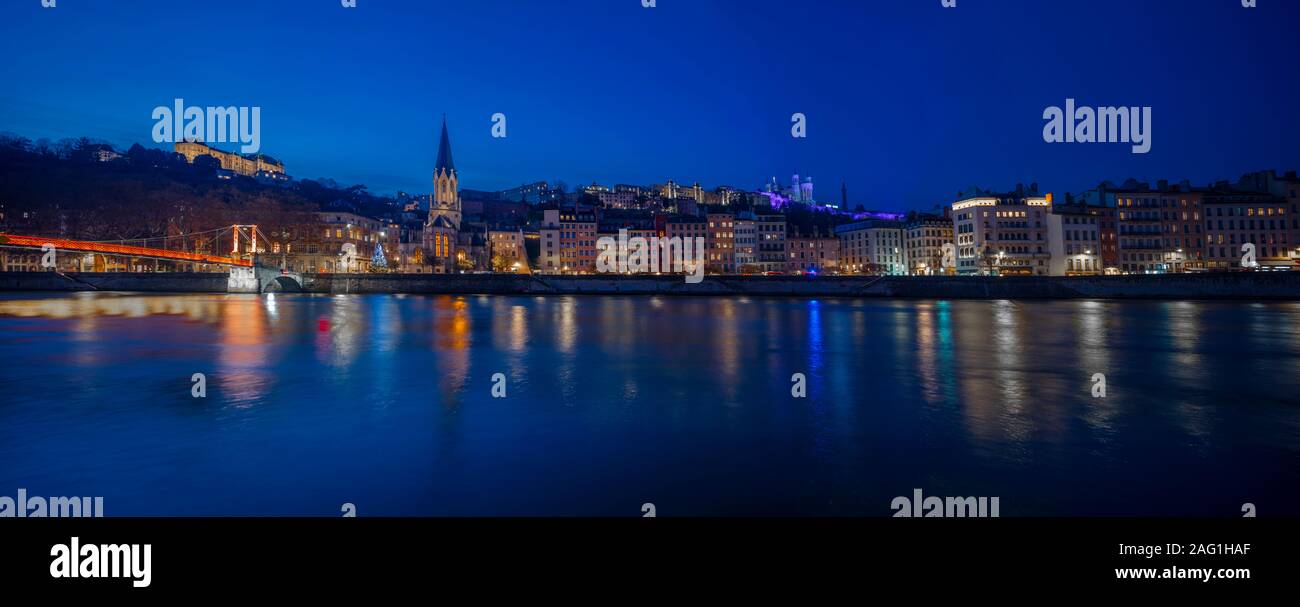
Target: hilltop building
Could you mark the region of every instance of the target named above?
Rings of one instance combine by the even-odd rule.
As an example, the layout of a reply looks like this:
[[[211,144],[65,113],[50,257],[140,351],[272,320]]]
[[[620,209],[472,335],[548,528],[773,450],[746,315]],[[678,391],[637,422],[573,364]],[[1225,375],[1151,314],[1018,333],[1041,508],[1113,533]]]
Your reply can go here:
[[[211,147],[202,142],[194,141],[181,141],[174,144],[174,151],[184,156],[191,165],[200,156],[211,156],[219,162],[222,169],[241,175],[251,177],[257,177],[262,176],[277,180],[288,179],[284,166],[280,161],[262,154],[245,156],[229,152],[225,152]]]

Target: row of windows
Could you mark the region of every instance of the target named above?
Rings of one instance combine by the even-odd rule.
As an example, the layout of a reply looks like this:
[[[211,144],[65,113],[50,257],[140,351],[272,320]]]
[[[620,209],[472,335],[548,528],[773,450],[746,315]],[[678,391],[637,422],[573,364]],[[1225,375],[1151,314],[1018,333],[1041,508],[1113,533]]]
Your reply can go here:
[[[1231,230],[1236,229],[1265,229],[1264,220],[1260,219],[1258,228],[1256,228],[1256,220],[1241,220],[1240,227],[1236,227],[1237,223],[1233,220],[1227,220],[1227,229]],[[1278,221],[1271,219],[1267,221],[1267,229],[1286,229],[1286,225],[1284,220]],[[1207,230],[1214,230],[1215,221],[1207,221],[1206,226]],[[1221,230],[1225,229],[1223,220],[1217,220],[1217,229]],[[1293,228],[1300,228],[1300,220],[1293,220]]]
[[[573,238],[592,237],[595,233],[594,231],[574,232],[569,232],[560,232],[559,234],[561,238]],[[547,238],[554,236],[554,232],[547,233]]]
[[[365,233],[359,230],[346,230],[346,237],[344,229],[330,229],[328,228],[324,230],[324,239],[341,239],[346,238],[352,240],[359,240],[365,242],[372,242],[372,235],[369,233]],[[375,237],[374,242],[380,240]]]
[[[1288,252],[1285,247],[1272,246],[1274,247],[1261,246],[1257,253],[1257,257],[1288,258]],[[1209,247],[1211,257],[1230,258],[1240,258],[1242,253],[1234,247]],[[1216,248],[1218,254],[1215,256]]]
[[[987,240],[1008,241],[1026,241],[1030,240],[1028,233],[1009,233],[999,232],[992,235],[997,238],[991,238]],[[1043,233],[1039,232],[1034,240],[1043,241]]]
[[[1067,271],[1100,271],[1100,260],[1088,259],[1071,259],[1067,261]]]
[[[1188,206],[1188,199],[1180,199],[1175,203],[1173,199],[1165,198],[1144,198],[1136,199],[1128,198],[1126,199],[1118,199],[1117,206],[1123,207],[1142,206],[1154,207],[1155,206],[1166,207],[1175,206]]]
[[[1276,208],[1276,215],[1280,216],[1285,214],[1285,209],[1282,207],[1252,207],[1248,208],[1230,207],[1229,206],[1227,216],[1273,216]],[[1213,207],[1214,216],[1224,216],[1224,207]]]
[[[1162,252],[1160,253],[1125,253],[1120,256],[1123,261],[1133,261],[1137,262],[1146,261],[1163,261],[1175,263],[1180,263],[1184,261],[1184,257],[1193,257],[1199,261],[1203,256],[1198,252],[1193,256],[1177,254],[1177,255],[1170,252]]]
[[[1287,239],[1285,234],[1264,236],[1264,235],[1249,234],[1241,236],[1240,243],[1277,244],[1287,244]],[[1217,241],[1214,233],[1208,236],[1210,242],[1216,244],[1220,244],[1224,243],[1224,234],[1217,234]],[[1228,244],[1236,244],[1238,241],[1236,234],[1228,234]]]

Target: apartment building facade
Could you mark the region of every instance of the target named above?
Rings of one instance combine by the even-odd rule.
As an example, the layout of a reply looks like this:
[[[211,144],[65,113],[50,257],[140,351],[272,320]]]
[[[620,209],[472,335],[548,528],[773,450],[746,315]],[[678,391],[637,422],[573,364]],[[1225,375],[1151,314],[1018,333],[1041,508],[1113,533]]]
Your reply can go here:
[[[594,272],[597,253],[597,219],[594,209],[576,207],[568,209],[561,208],[544,210],[542,223],[539,232],[540,240],[539,271],[552,274],[573,274]]]
[[[940,215],[928,214],[918,214],[909,217],[903,224],[903,232],[906,273],[912,275],[934,275],[946,273],[943,267],[943,245],[953,242],[953,223],[951,219]]]
[[[1053,204],[1051,213],[1047,216],[1051,257],[1048,274],[1055,276],[1075,276],[1098,275],[1103,273],[1101,227],[1102,217],[1086,204]]]
[[[735,225],[736,219],[734,214],[722,212],[710,212],[705,217],[707,225],[706,248],[706,273],[713,274],[735,274],[737,270],[736,258]]]
[[[998,194],[980,191],[973,191],[962,196],[952,207],[958,274],[999,275],[1049,275],[1051,255],[1047,222],[1050,203],[1047,197],[1038,195],[1037,187],[1034,183],[1028,188],[1019,185],[1014,192]]]
[[[786,268],[786,236],[787,226],[785,216],[780,214],[762,213],[755,213],[757,248],[757,264],[760,271],[764,272],[783,273]]]

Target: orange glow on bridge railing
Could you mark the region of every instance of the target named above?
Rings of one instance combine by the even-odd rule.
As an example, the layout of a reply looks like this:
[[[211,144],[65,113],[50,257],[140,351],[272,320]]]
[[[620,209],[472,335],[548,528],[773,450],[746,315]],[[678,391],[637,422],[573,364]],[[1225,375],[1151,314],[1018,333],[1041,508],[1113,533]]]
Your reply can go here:
[[[0,234],[0,245],[39,248],[51,243],[57,250],[75,251],[162,259],[249,267],[253,265],[251,260],[154,248],[43,237]]]

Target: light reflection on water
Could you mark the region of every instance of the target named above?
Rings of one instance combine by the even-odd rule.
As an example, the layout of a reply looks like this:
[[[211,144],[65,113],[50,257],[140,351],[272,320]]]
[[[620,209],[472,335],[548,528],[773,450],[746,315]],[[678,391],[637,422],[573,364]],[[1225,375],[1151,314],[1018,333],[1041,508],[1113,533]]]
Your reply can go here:
[[[0,487],[51,495],[104,495],[109,514],[336,514],[339,502],[359,503],[371,514],[636,514],[646,500],[679,514],[803,514],[888,515],[889,500],[920,486],[930,495],[1000,495],[1004,515],[1133,514],[1237,514],[1243,501],[1295,515],[1300,438],[1300,305],[1195,302],[802,300],[752,298],[223,295],[0,295],[0,381],[8,395],[0,405]],[[189,376],[206,373],[209,398],[190,399]],[[790,398],[792,373],[806,375],[808,399]],[[491,398],[492,374],[508,377],[508,398]],[[1091,397],[1093,373],[1106,374],[1108,397]]]

